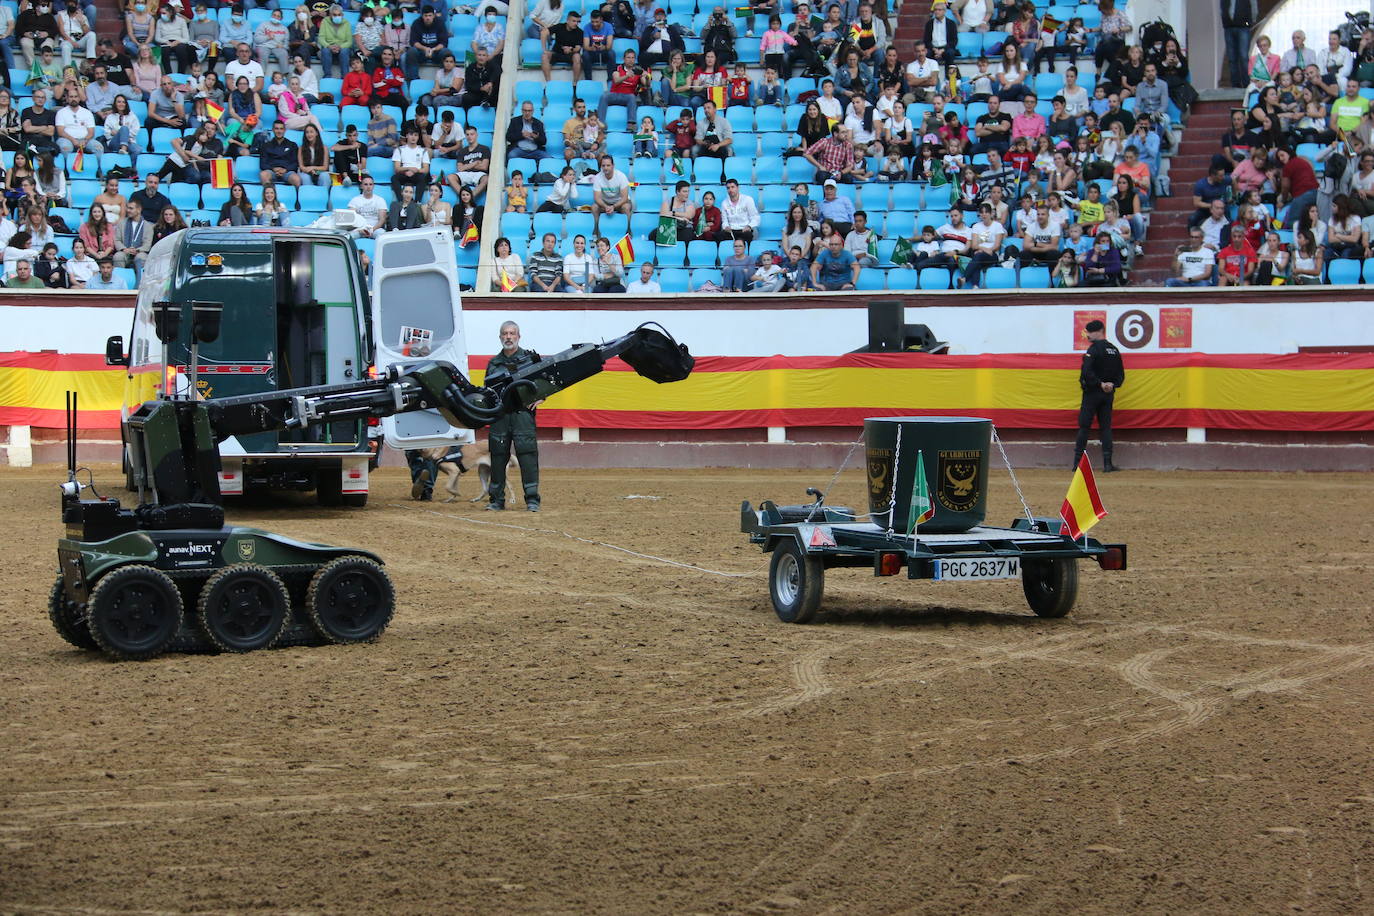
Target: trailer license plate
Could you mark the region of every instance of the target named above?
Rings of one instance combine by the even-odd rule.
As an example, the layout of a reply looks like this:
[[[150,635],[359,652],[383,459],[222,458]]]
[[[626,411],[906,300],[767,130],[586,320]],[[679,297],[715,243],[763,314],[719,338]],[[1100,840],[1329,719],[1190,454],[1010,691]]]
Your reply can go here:
[[[962,559],[939,559],[935,561],[934,579],[959,581],[1018,578],[1021,573],[1019,558],[1006,558]]]

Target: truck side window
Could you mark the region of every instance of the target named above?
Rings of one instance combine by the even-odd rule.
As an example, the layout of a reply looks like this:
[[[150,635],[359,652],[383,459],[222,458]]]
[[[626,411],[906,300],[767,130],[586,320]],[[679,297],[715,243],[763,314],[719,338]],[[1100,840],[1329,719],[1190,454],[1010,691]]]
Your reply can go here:
[[[324,303],[349,303],[353,301],[353,297],[350,280],[351,272],[345,248],[339,245],[317,244],[314,248],[313,293],[316,301]]]

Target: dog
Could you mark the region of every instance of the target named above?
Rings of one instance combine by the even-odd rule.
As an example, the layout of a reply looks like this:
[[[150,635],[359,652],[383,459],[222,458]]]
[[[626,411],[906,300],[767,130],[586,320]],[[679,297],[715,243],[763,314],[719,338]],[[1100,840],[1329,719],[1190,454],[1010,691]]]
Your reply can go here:
[[[459,498],[458,488],[461,475],[476,468],[481,488],[478,494],[468,501],[476,503],[488,497],[491,471],[491,459],[488,441],[482,440],[461,446],[433,448],[424,450],[426,457],[436,462],[440,475],[449,477],[445,489],[449,495],[443,502],[453,502]],[[506,488],[508,501],[515,501],[515,492],[510,482],[513,472],[519,469],[513,454],[508,463]],[[436,489],[440,481],[435,481]]]

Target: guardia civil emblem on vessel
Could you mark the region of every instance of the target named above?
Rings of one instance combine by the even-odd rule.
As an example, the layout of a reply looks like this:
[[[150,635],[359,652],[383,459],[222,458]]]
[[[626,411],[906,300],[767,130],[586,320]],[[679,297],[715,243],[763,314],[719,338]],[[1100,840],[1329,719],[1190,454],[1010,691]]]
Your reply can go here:
[[[950,450],[939,452],[938,481],[936,488],[936,498],[944,508],[957,512],[971,511],[977,503],[980,489],[979,470],[982,456],[979,450]]]

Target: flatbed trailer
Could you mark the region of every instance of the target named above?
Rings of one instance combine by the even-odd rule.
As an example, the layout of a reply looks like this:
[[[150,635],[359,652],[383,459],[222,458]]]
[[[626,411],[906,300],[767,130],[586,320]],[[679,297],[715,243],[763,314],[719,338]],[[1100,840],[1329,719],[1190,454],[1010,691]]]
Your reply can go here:
[[[807,489],[817,500],[811,505],[779,506],[767,499],[755,510],[747,500],[741,505],[741,531],[770,554],[769,589],[774,609],[784,623],[812,622],[822,602],[826,568],[872,568],[875,576],[895,576],[905,571],[907,578],[952,582],[1020,578],[1029,607],[1041,617],[1062,617],[1074,607],[1078,588],[1078,559],[1094,559],[1103,570],[1127,569],[1127,545],[1106,544],[1089,537],[1074,539],[1060,533],[1059,518],[1019,517],[1005,528],[980,525],[960,533],[896,532],[859,519],[850,508],[824,506],[822,493]]]

